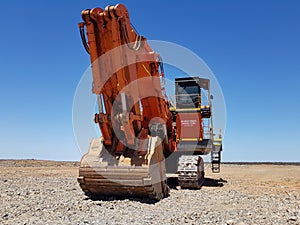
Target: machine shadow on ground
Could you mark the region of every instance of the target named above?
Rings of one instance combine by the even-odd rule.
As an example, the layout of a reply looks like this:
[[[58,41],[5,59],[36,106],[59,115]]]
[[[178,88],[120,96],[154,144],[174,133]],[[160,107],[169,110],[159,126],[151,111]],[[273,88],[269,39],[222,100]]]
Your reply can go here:
[[[225,182],[226,184],[227,182],[228,181],[221,178],[217,179],[210,178],[206,178],[205,177],[203,186],[208,187],[223,187]]]
[[[209,178],[204,178],[204,182],[202,186],[205,187],[223,187],[225,182],[226,184],[227,182],[227,181],[221,178],[217,179]],[[168,185],[171,189],[177,189],[179,185],[177,177],[169,177],[167,181]]]
[[[88,194],[87,193],[86,198],[83,199],[86,201],[87,201],[91,200],[95,202],[97,201],[105,201],[109,202],[116,201],[123,201],[127,200],[131,201],[138,202],[146,204],[154,204],[160,201],[159,200],[151,199],[150,199],[146,197],[131,197],[109,196],[92,196]],[[165,197],[166,198],[170,197],[169,196]],[[101,204],[100,202],[98,203]]]

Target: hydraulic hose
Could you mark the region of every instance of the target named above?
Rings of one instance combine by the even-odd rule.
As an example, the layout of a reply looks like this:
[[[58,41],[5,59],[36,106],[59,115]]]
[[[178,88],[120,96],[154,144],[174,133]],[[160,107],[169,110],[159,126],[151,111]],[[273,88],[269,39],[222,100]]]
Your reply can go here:
[[[82,40],[83,45],[88,54],[89,54],[89,46],[87,42],[84,29],[84,24],[83,26],[79,26],[80,31],[80,35]]]

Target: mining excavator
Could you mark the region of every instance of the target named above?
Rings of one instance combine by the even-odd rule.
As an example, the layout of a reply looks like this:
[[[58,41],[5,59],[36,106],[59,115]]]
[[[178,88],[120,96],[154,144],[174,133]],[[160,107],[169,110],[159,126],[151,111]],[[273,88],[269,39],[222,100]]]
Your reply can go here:
[[[163,64],[160,55],[152,50],[145,37],[138,34],[131,23],[127,8],[121,4],[113,6],[108,6],[104,9],[96,8],[82,11],[83,22],[78,23],[83,44],[90,57],[93,81],[92,86],[92,91],[97,97],[98,111],[93,118],[101,132],[101,137],[91,139],[89,151],[81,158],[78,181],[83,191],[91,197],[114,196],[123,196],[144,197],[158,200],[167,196],[169,192],[169,188],[167,184],[167,174],[177,174],[179,185],[183,188],[200,188],[204,180],[204,163],[202,155],[211,154],[213,172],[219,172],[222,147],[222,138],[220,134],[216,139],[212,125],[212,98],[210,94],[210,79],[196,77],[184,77],[175,79],[175,101],[169,101],[163,84],[165,80]]]

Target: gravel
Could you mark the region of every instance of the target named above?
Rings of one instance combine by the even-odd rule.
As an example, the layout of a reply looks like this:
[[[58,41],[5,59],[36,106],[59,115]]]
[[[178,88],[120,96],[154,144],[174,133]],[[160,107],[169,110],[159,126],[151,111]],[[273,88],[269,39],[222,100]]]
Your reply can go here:
[[[76,180],[77,167],[70,170],[53,171],[56,169],[46,168],[38,170],[37,174],[33,175],[33,169],[24,171],[12,168],[7,168],[1,172],[0,181],[0,197],[1,201],[0,210],[0,224],[121,224],[222,224],[226,225],[267,224],[300,224],[300,199],[298,195],[284,191],[280,193],[252,193],[236,187],[234,180],[228,179],[223,187],[219,186],[206,185],[200,190],[182,190],[173,183],[170,196],[158,202],[152,202],[145,199],[123,199],[91,200],[83,194]]]

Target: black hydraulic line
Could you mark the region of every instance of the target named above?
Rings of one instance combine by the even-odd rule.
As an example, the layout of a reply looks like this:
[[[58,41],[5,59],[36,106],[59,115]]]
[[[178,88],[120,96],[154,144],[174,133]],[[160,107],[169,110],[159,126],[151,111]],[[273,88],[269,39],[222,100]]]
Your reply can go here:
[[[135,51],[139,50],[142,46],[142,36],[137,34],[136,40],[135,41],[132,47],[130,44],[129,45],[130,41],[130,40],[128,36],[126,25],[123,21],[120,21],[121,32],[124,38],[127,45],[131,50],[135,50]]]
[[[84,47],[88,54],[90,53],[89,50],[89,46],[87,42],[84,30],[84,27],[80,27],[80,34],[82,41]]]

